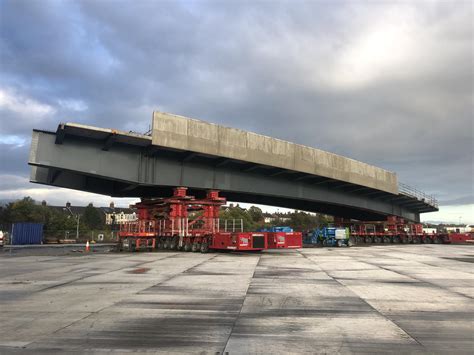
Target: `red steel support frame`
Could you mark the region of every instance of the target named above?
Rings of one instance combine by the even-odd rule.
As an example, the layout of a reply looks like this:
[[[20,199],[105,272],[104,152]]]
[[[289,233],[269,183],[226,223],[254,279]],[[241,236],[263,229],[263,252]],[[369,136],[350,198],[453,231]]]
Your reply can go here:
[[[219,196],[219,192],[215,190],[209,190],[204,199],[196,199],[192,196],[187,196],[187,187],[176,187],[173,192],[173,196],[166,198],[144,199],[135,205],[138,210],[138,220],[122,225],[119,234],[121,249],[136,250],[143,248],[150,249],[164,249],[206,252],[210,249],[251,250],[262,250],[267,248],[266,236],[262,233],[245,232],[235,233],[221,232],[219,224],[219,208],[226,203],[226,199]]]

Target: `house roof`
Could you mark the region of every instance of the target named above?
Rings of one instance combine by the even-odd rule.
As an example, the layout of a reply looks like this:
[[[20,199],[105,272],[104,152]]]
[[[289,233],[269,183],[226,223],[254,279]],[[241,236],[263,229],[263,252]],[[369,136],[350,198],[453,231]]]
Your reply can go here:
[[[83,215],[86,208],[85,206],[47,206],[50,208],[72,215]],[[114,208],[108,207],[95,207],[104,214],[118,213],[131,214],[137,211],[135,210],[137,209],[129,208],[122,208],[118,207]]]

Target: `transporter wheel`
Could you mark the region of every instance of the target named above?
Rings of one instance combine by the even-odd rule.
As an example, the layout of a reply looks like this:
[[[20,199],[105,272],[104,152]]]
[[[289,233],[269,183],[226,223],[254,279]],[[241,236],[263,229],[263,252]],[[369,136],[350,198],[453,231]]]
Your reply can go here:
[[[170,248],[170,239],[169,237],[165,237],[164,240],[163,245],[163,249],[165,249],[165,250]]]
[[[135,238],[128,238],[128,243],[129,241],[128,246],[129,246],[128,249],[130,252],[135,252],[136,250],[136,242]]]
[[[195,242],[192,245],[192,252],[196,252],[200,251],[201,245],[201,243]]]
[[[421,241],[420,237],[416,236],[412,238],[414,239],[412,240],[414,244],[420,244],[421,242]]]
[[[152,251],[156,252],[158,248],[159,238],[155,238],[154,241],[154,248],[152,248]]]
[[[384,236],[383,239],[383,243],[388,244],[392,243],[391,242],[391,238],[388,236]]]
[[[157,243],[156,248],[160,250],[164,249],[163,248],[163,239],[162,237],[158,237],[157,239]]]
[[[356,239],[356,244],[363,244],[365,242],[363,238],[359,236],[357,236]]]
[[[184,245],[184,248],[183,248],[185,252],[190,252],[192,249],[192,245],[190,241],[186,241]]]
[[[398,244],[400,244],[402,241],[400,237],[401,236],[394,236],[393,239],[393,243]]]
[[[431,237],[424,237],[423,239],[423,243],[425,244],[429,244],[433,243],[433,241]]]
[[[366,236],[365,239],[365,243],[369,244],[373,243],[373,238],[370,236]]]
[[[382,242],[382,238],[379,236],[375,236],[374,239],[374,243],[378,243],[377,244]]]
[[[433,241],[434,241],[435,244],[442,244],[443,242],[443,241],[442,237],[438,236],[436,236]]]
[[[201,246],[200,249],[201,253],[207,253],[209,250],[209,246],[208,242],[203,242],[202,244],[201,242]]]
[[[179,238],[178,236],[174,236],[174,238],[173,236],[169,242],[169,249],[172,250],[176,250],[179,242]]]

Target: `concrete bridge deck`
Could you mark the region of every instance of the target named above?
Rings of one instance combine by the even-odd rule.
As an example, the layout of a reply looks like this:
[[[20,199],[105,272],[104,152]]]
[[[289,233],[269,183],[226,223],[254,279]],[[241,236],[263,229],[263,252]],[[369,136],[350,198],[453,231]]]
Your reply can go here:
[[[30,154],[31,181],[39,183],[122,197],[168,196],[174,186],[186,186],[190,188],[190,193],[199,196],[205,189],[217,189],[222,191],[222,195],[233,201],[264,204],[324,213],[349,218],[364,220],[380,220],[389,215],[396,215],[412,220],[419,220],[419,213],[437,211],[437,202],[426,196],[411,194],[406,188],[399,191],[396,175],[388,171],[330,153],[242,131],[166,114],[155,113],[152,136],[74,124],[61,124],[56,132],[34,130]]]

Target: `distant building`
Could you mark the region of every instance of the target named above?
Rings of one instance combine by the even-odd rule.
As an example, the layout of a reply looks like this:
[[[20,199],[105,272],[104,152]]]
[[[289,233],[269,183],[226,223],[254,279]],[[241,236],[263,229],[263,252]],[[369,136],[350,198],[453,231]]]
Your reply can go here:
[[[467,226],[459,227],[461,226],[446,227],[446,231],[449,233],[474,233],[474,225],[465,225]]]
[[[118,224],[122,224],[131,221],[137,220],[136,210],[131,208],[116,208],[112,201],[108,207],[96,207],[101,213],[103,219],[106,225]],[[65,206],[48,206],[51,208],[55,209],[73,217],[78,216],[76,215],[83,216],[86,207],[82,206],[72,206],[70,202],[67,202]]]
[[[221,207],[221,210],[225,212],[228,212],[235,208],[239,208],[242,211],[246,211],[246,209],[239,206],[239,204],[234,205],[233,203],[232,203],[227,206],[227,205]]]
[[[82,216],[86,207],[80,206],[72,206],[70,202],[67,202],[65,206],[47,206],[50,208],[64,213],[70,216],[74,217],[78,215]],[[46,206],[46,202],[44,200],[41,205]]]
[[[292,219],[288,217],[264,217],[264,223],[272,223],[276,221],[283,222],[288,222]]]
[[[105,225],[119,224],[123,224],[129,222],[134,221],[138,219],[137,214],[135,209],[127,208],[115,208],[114,204],[115,203],[111,202],[109,207],[101,207],[100,209],[104,212],[105,216]]]

